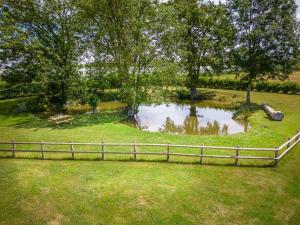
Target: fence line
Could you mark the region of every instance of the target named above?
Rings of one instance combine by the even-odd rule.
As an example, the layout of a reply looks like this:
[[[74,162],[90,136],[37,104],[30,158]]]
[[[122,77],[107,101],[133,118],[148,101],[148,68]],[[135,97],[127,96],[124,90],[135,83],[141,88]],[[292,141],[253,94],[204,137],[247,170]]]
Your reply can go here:
[[[64,142],[23,142],[25,141],[18,142],[14,140],[12,141],[0,141],[0,145],[11,145],[12,149],[0,149],[0,152],[11,152],[14,159],[18,152],[41,153],[41,158],[45,159],[45,153],[66,153],[71,154],[71,158],[75,160],[75,154],[97,154],[101,155],[101,159],[105,161],[105,155],[109,154],[122,155],[133,155],[133,159],[137,161],[137,155],[161,155],[166,156],[166,161],[170,161],[170,156],[198,157],[202,165],[203,158],[220,158],[235,159],[234,165],[238,165],[238,160],[241,159],[264,160],[271,160],[275,163],[272,165],[276,166],[281,159],[293,148],[300,142],[300,132],[298,131],[292,138],[288,138],[288,140],[279,147],[271,148],[257,148],[241,147],[237,146],[233,147],[215,146],[195,145],[191,145],[161,144],[137,143],[136,142],[132,143],[86,143]],[[141,152],[137,151],[137,147],[166,147],[166,152]],[[245,157],[239,154],[244,151],[257,152],[274,152],[274,157],[246,155]],[[171,148],[180,148],[199,149],[199,154],[189,153],[171,152]],[[210,151],[217,150],[233,151],[235,155],[225,155],[203,154],[206,150]],[[94,146],[101,147],[101,151],[83,151],[75,150],[75,146]],[[106,148],[110,146],[121,147],[132,147],[133,151],[107,151]],[[44,148],[47,146],[52,146],[60,146],[65,145],[69,146],[70,150],[48,150]],[[18,145],[40,145],[40,150],[24,149],[17,149]],[[279,154],[282,149],[284,151],[279,155]]]

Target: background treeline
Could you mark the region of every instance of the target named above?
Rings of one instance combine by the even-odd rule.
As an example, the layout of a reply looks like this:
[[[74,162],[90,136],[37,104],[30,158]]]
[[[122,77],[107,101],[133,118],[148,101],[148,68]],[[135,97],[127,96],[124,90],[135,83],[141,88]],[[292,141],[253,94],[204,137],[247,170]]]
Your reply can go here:
[[[261,81],[257,81],[253,83],[252,90],[260,92],[282,93],[289,94],[299,94],[300,92],[300,85],[294,82],[280,82],[282,83],[276,82]],[[223,89],[242,90],[246,90],[248,85],[247,81],[234,79],[218,79],[200,78],[198,87],[207,88]]]
[[[34,83],[23,84],[19,84],[12,86],[7,84],[0,86],[0,99],[5,99],[23,97],[35,96],[39,93],[44,92],[41,89],[41,83]],[[298,83],[289,81],[287,82],[277,82],[261,81],[257,81],[253,83],[252,90],[259,92],[281,93],[288,94],[300,94],[300,86]],[[203,77],[199,79],[199,82],[196,86],[199,88],[226,89],[233,90],[246,90],[248,84],[246,81],[242,80],[226,78],[224,79],[219,79],[207,78]],[[109,92],[99,91],[98,96],[103,101],[109,101],[120,100],[119,92],[113,91]],[[177,87],[185,87],[185,78],[177,76],[177,83],[174,79],[173,85]],[[108,83],[107,89],[117,89],[121,87],[114,79],[113,81]],[[83,100],[81,95],[82,103],[86,103],[88,100],[88,96]],[[188,95],[183,98],[190,98],[190,95]]]
[[[286,93],[299,93],[299,86],[288,82],[275,84],[261,81],[271,79],[286,80],[298,66],[299,56],[299,39],[298,24],[296,20],[296,5],[294,0],[229,0],[224,4],[215,4],[209,1],[187,0],[156,1],[150,0],[66,0],[62,1],[54,0],[1,0],[0,9],[0,99],[24,96],[36,96],[37,103],[51,110],[62,111],[67,103],[75,100],[84,103],[97,98],[108,99],[106,89],[117,89],[118,98],[127,105],[129,117],[134,115],[139,104],[152,98],[158,101],[162,100],[171,87],[185,85],[190,91],[189,97],[193,100],[198,97],[197,87],[236,89],[247,91],[247,103],[251,103],[250,94],[252,90]],[[206,78],[216,75],[222,75],[224,71],[237,74],[238,79],[232,80],[224,79],[220,80]]]

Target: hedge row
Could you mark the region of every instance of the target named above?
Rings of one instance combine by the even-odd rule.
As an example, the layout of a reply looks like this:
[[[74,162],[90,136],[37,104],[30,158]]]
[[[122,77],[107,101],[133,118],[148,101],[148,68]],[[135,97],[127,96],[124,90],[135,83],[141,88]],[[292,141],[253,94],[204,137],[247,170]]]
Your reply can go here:
[[[100,100],[104,102],[107,101],[113,101],[120,100],[120,95],[119,91],[104,91],[104,92],[99,94]]]
[[[6,99],[22,97],[36,96],[38,94],[43,94],[45,91],[45,86],[44,86],[40,83],[28,83],[26,84],[22,83],[24,84],[19,84],[12,86],[3,85],[2,87],[0,84],[0,99]],[[102,102],[103,101],[112,101],[120,99],[120,95],[118,91],[106,91],[98,94]]]
[[[0,99],[6,99],[22,97],[34,96],[41,92],[42,90],[42,85],[39,83],[26,83],[28,84],[21,83],[23,84],[19,84],[12,86],[5,86],[1,87],[0,92]]]
[[[259,81],[254,83],[253,82],[252,89],[253,91],[264,92],[292,94],[300,94],[300,85],[294,82],[281,82],[283,83],[275,82],[271,82]],[[246,90],[248,85],[246,81],[237,80],[229,79],[215,79],[201,78],[199,81],[198,87],[206,88],[223,89],[244,90]]]
[[[26,84],[22,84],[9,87],[10,86],[1,86],[0,91],[0,99],[5,99],[21,97],[34,96],[38,93],[44,92],[43,87],[40,83],[30,83]],[[275,82],[265,82],[262,81],[253,83],[252,90],[255,91],[264,92],[294,94],[300,94],[300,85],[294,82],[281,82],[283,83]],[[245,81],[230,79],[217,79],[201,78],[199,81],[198,87],[205,88],[224,89],[243,90],[247,90],[247,82]],[[119,99],[120,97],[118,92],[103,92],[100,97],[102,101],[106,101],[115,100]],[[183,85],[182,79],[178,81],[179,86]]]

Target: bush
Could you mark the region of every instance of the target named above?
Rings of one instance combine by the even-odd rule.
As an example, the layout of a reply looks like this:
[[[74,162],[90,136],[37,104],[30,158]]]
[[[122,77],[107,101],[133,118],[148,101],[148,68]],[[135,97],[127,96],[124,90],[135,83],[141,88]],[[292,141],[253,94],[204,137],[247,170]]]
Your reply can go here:
[[[34,96],[44,91],[42,85],[39,83],[21,83],[23,84],[18,84],[13,86],[6,84],[5,86],[3,85],[1,86],[0,93],[0,99],[8,99],[12,98],[25,97]]]
[[[281,85],[281,89],[283,93],[288,93],[295,94],[300,93],[300,85],[296,84],[298,83],[290,82],[285,82],[287,83],[282,83]]]
[[[94,95],[90,96],[88,103],[91,107],[93,112],[96,112],[97,106],[99,100],[98,96]]]
[[[45,107],[41,99],[40,98],[32,97],[34,98],[23,99],[23,101],[19,102],[15,105],[11,107],[10,112],[13,113],[17,113],[15,114],[22,113],[35,113],[45,111]]]
[[[194,99],[202,99],[200,100],[207,99],[211,99],[215,97],[217,95],[213,92],[209,91],[200,91],[202,92],[198,92],[196,96],[195,95]],[[187,100],[191,99],[190,91],[187,89],[178,89],[177,91],[176,89],[176,94],[178,99],[183,99],[181,100],[186,99],[184,100],[189,99]],[[225,100],[224,99],[224,98],[220,100],[221,101]],[[223,97],[225,97],[224,95]]]
[[[179,99],[190,99],[190,92],[186,89],[181,89],[176,91],[177,97]]]
[[[120,93],[117,91],[104,91],[103,93],[99,94],[100,98],[102,102],[111,101],[121,100],[120,99]]]
[[[253,84],[252,90],[258,91],[261,92],[282,93],[289,94],[299,94],[300,92],[300,85],[294,82],[282,82],[284,83],[274,82],[258,81]],[[247,81],[228,79],[216,79],[200,78],[199,82],[198,87],[204,88],[225,89],[242,90],[246,90],[247,88]]]

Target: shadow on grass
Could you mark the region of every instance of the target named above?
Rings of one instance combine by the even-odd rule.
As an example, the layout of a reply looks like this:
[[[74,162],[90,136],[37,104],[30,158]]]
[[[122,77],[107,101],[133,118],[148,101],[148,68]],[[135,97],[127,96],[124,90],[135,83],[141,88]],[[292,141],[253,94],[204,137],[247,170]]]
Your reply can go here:
[[[252,114],[259,110],[262,110],[262,106],[259,104],[255,103],[247,104],[243,103],[241,104],[235,108],[236,110],[236,112],[234,112],[233,117],[235,119],[247,120]]]
[[[31,118],[17,122],[12,125],[13,126],[17,128],[40,128],[63,129],[71,129],[79,127],[89,126],[93,125],[109,123],[118,123],[125,119],[126,115],[123,111],[119,110],[120,111],[105,111],[93,114],[76,114],[72,115],[73,119],[72,122],[64,124],[60,124],[58,125],[50,123],[47,118],[41,118],[37,116],[39,115],[31,115]],[[11,115],[9,119],[13,120],[14,115]]]
[[[266,119],[270,121],[275,121],[277,120],[272,119],[270,116],[266,115],[265,114],[264,119]],[[278,122],[279,121],[277,121],[277,122]]]
[[[48,118],[50,115],[45,116],[45,114],[41,113],[32,113],[25,111],[25,105],[33,98],[19,98],[15,99],[9,99],[0,101],[0,119],[3,126],[21,128],[37,128],[66,129],[70,129],[78,127],[88,126],[92,125],[110,123],[115,123],[120,122],[126,118],[126,113],[121,109],[113,110],[104,110],[94,114],[75,113],[71,113],[73,120],[72,122],[58,125],[48,122]],[[24,105],[24,109],[20,106]]]
[[[189,165],[208,166],[212,166],[229,167],[250,168],[274,168],[274,166],[273,162],[267,163],[262,165],[252,164],[241,164],[235,165],[234,163],[222,162],[217,163],[213,162],[205,163],[195,162],[173,161],[169,161],[162,159],[163,160],[153,159],[140,159],[136,160],[130,159],[107,159],[103,160],[100,158],[87,158],[73,159],[68,157],[56,158],[46,158],[42,159],[41,157],[18,157],[14,158],[11,156],[0,156],[0,160],[3,159],[10,159],[15,160],[13,159],[31,160],[52,161],[75,161],[80,163],[81,162],[92,162],[96,161],[101,162],[110,162],[131,163],[146,163],[144,162],[151,163],[157,163],[179,165]]]
[[[198,90],[196,96],[194,96],[194,100],[205,100],[212,99],[216,96],[216,92],[215,91],[207,90]],[[191,94],[189,89],[185,88],[180,88],[175,91],[176,95],[179,100],[191,100]]]

